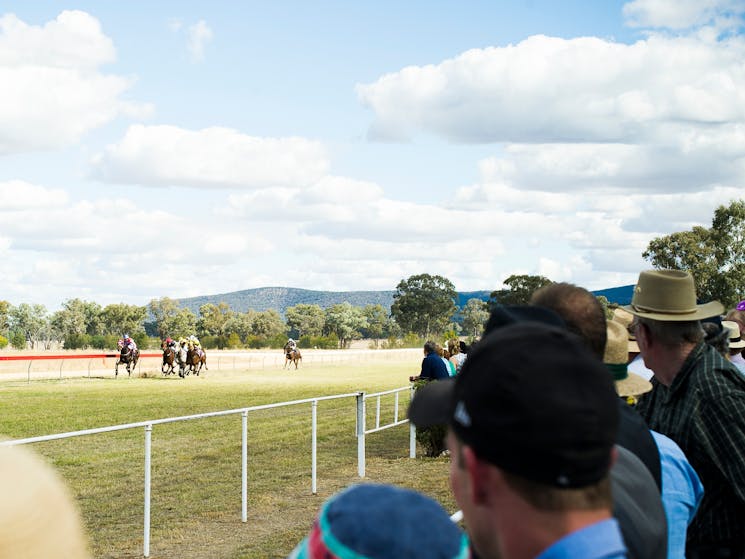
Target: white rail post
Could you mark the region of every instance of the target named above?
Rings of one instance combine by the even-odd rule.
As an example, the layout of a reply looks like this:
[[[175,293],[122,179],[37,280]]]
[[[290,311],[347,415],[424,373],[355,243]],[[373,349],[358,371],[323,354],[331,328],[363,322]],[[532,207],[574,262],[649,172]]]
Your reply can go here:
[[[241,518],[243,523],[247,523],[247,472],[248,468],[247,461],[247,442],[248,420],[248,410],[244,410],[242,413],[242,482],[241,486],[242,508]]]
[[[150,553],[150,521],[151,477],[151,450],[152,424],[147,424],[145,428],[145,461],[144,484],[144,526],[143,553],[144,557],[149,557]]]
[[[376,409],[376,428],[377,430],[380,426],[380,418],[381,400],[381,396],[377,396]]]
[[[398,423],[399,411],[399,396],[400,392],[396,390],[395,394],[394,411],[394,423]]]
[[[413,423],[409,421],[410,425],[409,450],[409,458],[415,458],[416,454],[416,429]],[[413,399],[414,395],[414,389],[413,385],[410,389],[410,399]]]
[[[318,401],[313,399],[312,406],[312,485],[311,489],[313,495],[317,494],[317,411]]]
[[[357,428],[358,450],[358,476],[364,479],[365,475],[365,407],[364,392],[359,392],[356,397],[357,403]]]

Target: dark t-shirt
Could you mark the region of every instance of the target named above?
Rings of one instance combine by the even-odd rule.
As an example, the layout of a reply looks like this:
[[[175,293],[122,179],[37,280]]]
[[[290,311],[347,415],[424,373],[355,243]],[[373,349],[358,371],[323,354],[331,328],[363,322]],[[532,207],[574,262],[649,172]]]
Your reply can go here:
[[[449,378],[449,373],[446,365],[440,356],[437,353],[433,352],[425,356],[422,362],[420,377],[424,379],[436,380]]]

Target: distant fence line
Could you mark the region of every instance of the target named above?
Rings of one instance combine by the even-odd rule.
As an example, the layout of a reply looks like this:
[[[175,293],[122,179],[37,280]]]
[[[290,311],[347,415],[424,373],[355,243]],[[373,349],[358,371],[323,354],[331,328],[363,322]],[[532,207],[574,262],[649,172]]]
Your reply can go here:
[[[102,353],[34,354],[0,355],[0,380],[12,373],[17,375],[21,372],[14,364],[18,362],[28,362],[25,372],[26,380],[30,383],[33,373],[44,378],[88,377],[113,368],[113,362],[107,365],[107,359],[115,359],[119,357],[119,353],[103,352]],[[327,364],[416,358],[421,356],[421,348],[405,348],[403,349],[347,350],[305,350],[302,361],[306,364]],[[219,371],[246,369],[258,370],[282,367],[285,360],[284,353],[280,351],[235,351],[213,350],[207,352],[208,366]],[[159,374],[162,353],[141,353],[136,372],[140,375],[143,370]],[[87,364],[82,367],[73,368],[65,367],[66,362],[88,360]],[[59,361],[59,367],[53,366],[52,361]],[[33,367],[38,364],[37,370]]]
[[[317,406],[320,401],[348,398],[356,398],[356,434],[358,446],[358,477],[365,477],[365,437],[388,428],[411,422],[407,419],[399,419],[399,394],[405,392],[414,393],[411,385],[391,390],[371,394],[367,394],[363,391],[246,407],[242,408],[145,421],[13,440],[0,441],[0,446],[11,446],[36,443],[138,428],[144,428],[145,436],[143,540],[143,556],[150,557],[150,539],[152,436],[153,426],[170,423],[214,417],[240,414],[242,421],[241,450],[241,521],[246,523],[248,519],[248,412],[311,403],[311,493],[317,494]],[[395,399],[392,423],[381,424],[380,399],[393,394]],[[366,401],[376,398],[376,412],[375,427],[371,429],[366,428]],[[410,457],[415,458],[415,428],[410,423]]]

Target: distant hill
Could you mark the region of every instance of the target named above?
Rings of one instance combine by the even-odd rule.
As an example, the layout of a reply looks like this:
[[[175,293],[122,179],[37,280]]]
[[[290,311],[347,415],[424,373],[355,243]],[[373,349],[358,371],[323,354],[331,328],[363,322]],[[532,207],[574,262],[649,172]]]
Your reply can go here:
[[[284,317],[285,309],[299,304],[315,304],[324,309],[345,302],[357,307],[379,304],[388,310],[392,304],[395,291],[348,291],[340,292],[311,290],[283,287],[265,287],[218,294],[179,299],[179,304],[198,315],[200,306],[210,303],[214,304],[227,303],[233,311],[244,312],[250,309],[257,311],[275,309]],[[610,302],[623,305],[630,304],[634,285],[624,286],[594,291],[594,295],[604,295]],[[480,291],[458,292],[456,303],[459,309],[463,308],[469,299],[476,298],[487,301],[492,291]]]
[[[244,312],[250,309],[257,311],[276,309],[283,317],[286,308],[301,304],[315,304],[324,309],[340,303],[348,302],[352,305],[358,307],[379,304],[386,310],[390,309],[395,291],[348,291],[342,292],[320,291],[283,287],[266,287],[244,290],[227,293],[179,299],[179,304],[198,315],[200,306],[210,303],[215,304],[223,302],[229,305],[233,311]],[[470,298],[477,298],[488,301],[490,291],[458,292],[457,306],[461,309]]]

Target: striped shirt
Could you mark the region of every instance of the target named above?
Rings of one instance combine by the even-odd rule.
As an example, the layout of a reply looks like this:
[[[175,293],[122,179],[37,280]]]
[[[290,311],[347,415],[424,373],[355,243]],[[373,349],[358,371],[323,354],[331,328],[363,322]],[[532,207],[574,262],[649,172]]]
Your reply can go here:
[[[639,399],[637,408],[652,429],[668,436],[679,445],[700,477],[704,487],[704,496],[697,514],[688,529],[687,546],[694,547],[705,545],[742,546],[745,542],[745,377],[712,347],[702,341],[691,351],[670,387],[660,384],[656,378],[652,380],[653,390]]]

